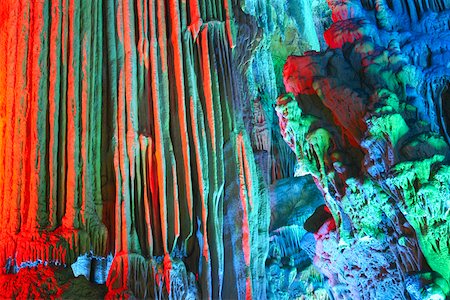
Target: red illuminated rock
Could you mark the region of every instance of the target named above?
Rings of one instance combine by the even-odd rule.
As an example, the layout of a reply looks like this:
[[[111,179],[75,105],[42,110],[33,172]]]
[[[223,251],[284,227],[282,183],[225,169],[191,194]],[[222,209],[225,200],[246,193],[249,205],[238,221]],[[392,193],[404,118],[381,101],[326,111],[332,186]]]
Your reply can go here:
[[[0,265],[12,270],[23,262],[73,263],[79,255],[90,252],[97,256],[115,255],[107,282],[110,296],[158,297],[162,296],[183,297],[190,293],[212,298],[223,297],[259,297],[265,295],[264,276],[264,253],[267,246],[269,216],[267,195],[258,176],[249,136],[243,127],[241,117],[233,111],[234,81],[232,1],[106,1],[77,1],[73,0],[21,1],[1,2],[0,60],[0,238]]]

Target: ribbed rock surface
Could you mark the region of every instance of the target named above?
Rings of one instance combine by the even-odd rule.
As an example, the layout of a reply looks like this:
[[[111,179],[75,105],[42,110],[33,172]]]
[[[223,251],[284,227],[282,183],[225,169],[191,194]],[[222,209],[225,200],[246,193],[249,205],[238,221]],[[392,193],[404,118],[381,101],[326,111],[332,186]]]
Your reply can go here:
[[[162,295],[176,298],[191,295],[216,298],[260,298],[265,296],[264,263],[268,249],[269,201],[253,156],[250,138],[236,104],[242,88],[236,81],[238,69],[233,53],[233,7],[238,11],[237,3],[229,1],[161,1],[78,1],[72,0],[28,1],[2,1],[0,28],[0,216],[0,265],[8,267],[1,272],[15,272],[22,263],[46,262],[70,265],[80,255],[92,251],[95,255],[104,256],[111,252],[115,255],[107,281],[110,296],[158,297]]]

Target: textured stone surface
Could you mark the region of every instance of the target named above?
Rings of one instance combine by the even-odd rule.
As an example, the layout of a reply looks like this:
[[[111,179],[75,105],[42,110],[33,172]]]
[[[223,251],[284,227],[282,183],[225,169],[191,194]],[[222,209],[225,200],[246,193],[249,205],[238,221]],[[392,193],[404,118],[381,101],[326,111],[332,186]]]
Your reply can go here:
[[[208,297],[265,297],[265,260],[268,249],[269,204],[267,193],[253,156],[250,131],[246,130],[243,119],[235,105],[242,87],[235,82],[239,75],[237,54],[233,53],[235,32],[233,8],[240,12],[238,4],[231,1],[74,1],[70,0],[36,1],[1,2],[0,65],[0,220],[0,263],[3,273],[17,272],[18,268],[43,263],[70,265],[81,255],[92,252],[96,257],[114,256],[107,278],[108,296],[163,297],[183,297],[190,293]],[[90,259],[80,272],[87,276],[108,271],[106,267],[93,266]]]
[[[420,297],[442,297],[448,290],[450,262],[448,204],[448,145],[446,117],[446,87],[449,83],[448,48],[450,44],[447,3],[427,3],[411,7],[410,3],[398,1],[391,5],[384,2],[329,1],[334,23],[325,33],[325,39],[330,47],[327,51],[289,58],[283,72],[286,91],[292,93],[279,98],[277,108],[282,134],[298,159],[298,174],[311,174],[324,194],[337,226],[336,230],[326,222],[315,234],[316,242],[314,263],[328,278],[335,297],[366,298],[404,298],[409,293],[423,293]],[[441,284],[432,283],[429,288],[412,288],[411,279],[406,284],[405,275],[427,270],[428,266],[442,277]]]
[[[407,0],[273,0],[132,0],[99,1],[85,0],[5,0],[0,3],[0,285],[4,297],[83,298],[218,298],[403,299],[442,298],[449,294],[450,128],[450,2],[446,0],[427,1]]]

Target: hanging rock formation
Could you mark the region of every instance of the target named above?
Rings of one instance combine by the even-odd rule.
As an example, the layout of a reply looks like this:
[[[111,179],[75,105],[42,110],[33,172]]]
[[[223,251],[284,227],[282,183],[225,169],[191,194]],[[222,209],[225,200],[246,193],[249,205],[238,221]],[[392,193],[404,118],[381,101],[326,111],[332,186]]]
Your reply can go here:
[[[70,0],[30,1],[20,0],[1,3],[0,74],[0,204],[1,209],[0,258],[3,273],[16,273],[21,268],[40,262],[52,265],[70,265],[81,255],[92,253],[96,257],[105,257],[109,252],[114,255],[106,282],[109,296],[161,297],[258,298],[265,296],[264,264],[268,246],[269,205],[268,197],[254,159],[249,135],[235,105],[239,87],[235,82],[236,63],[232,50],[234,46],[233,3],[229,1],[76,1]]]

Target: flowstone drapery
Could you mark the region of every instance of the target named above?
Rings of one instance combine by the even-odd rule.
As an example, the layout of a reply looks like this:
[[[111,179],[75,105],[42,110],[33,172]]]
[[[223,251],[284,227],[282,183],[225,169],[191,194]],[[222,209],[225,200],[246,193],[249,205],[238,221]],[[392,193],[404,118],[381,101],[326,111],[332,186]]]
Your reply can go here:
[[[81,259],[76,266],[91,265],[91,273],[105,272],[107,253],[115,255],[107,278],[98,278],[99,283],[106,281],[110,296],[158,297],[165,295],[174,298],[195,294],[204,297],[264,297],[264,268],[269,217],[267,196],[254,162],[249,136],[233,105],[238,91],[234,83],[233,32],[233,3],[229,1],[75,1],[71,0],[33,1],[20,0],[1,3],[0,98],[0,176],[1,225],[0,263],[3,273],[15,273],[19,268],[38,263],[71,265],[82,253],[95,256]]]

